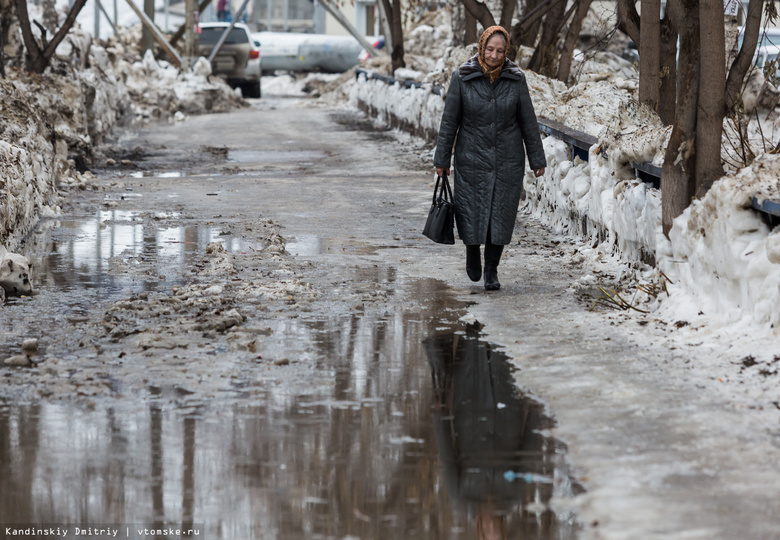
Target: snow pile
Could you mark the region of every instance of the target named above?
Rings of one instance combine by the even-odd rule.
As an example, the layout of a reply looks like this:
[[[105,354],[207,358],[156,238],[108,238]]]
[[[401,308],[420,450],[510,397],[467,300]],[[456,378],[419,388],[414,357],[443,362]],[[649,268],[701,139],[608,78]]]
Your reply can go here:
[[[405,53],[416,55],[425,56],[432,59],[439,58],[443,56],[447,47],[452,43],[453,35],[452,26],[449,19],[449,15],[446,10],[437,10],[433,15],[433,20],[427,21],[430,24],[420,24],[414,28],[405,35],[404,45]]]
[[[434,140],[438,129],[439,120],[443,111],[444,102],[439,95],[434,94],[429,85],[419,88],[407,88],[399,83],[389,86],[385,82],[374,79],[366,79],[365,75],[361,74],[357,82],[352,84],[349,95],[350,101],[362,110],[382,123],[399,128],[429,140]]]
[[[663,240],[659,246],[658,266],[673,282],[669,285],[670,297],[661,303],[661,313],[675,313],[676,317],[691,320],[700,315],[724,323],[743,323],[747,326],[779,327],[780,318],[780,229],[770,227],[760,214],[751,208],[753,198],[777,197],[780,188],[780,155],[763,155],[749,167],[720,179],[700,201],[695,201],[675,222],[670,234],[670,241]]]
[[[537,180],[529,169],[525,176],[526,198],[525,208],[557,232],[588,239],[591,245],[598,246],[600,252],[607,255],[616,252],[629,261],[650,260],[653,256],[656,236],[660,226],[661,212],[659,191],[636,179],[621,179],[614,175],[610,160],[599,154],[597,145],[591,149],[588,162],[577,157],[571,162],[571,150],[567,144],[553,137],[547,137],[543,141],[548,166],[544,177]]]
[[[55,145],[51,143],[56,136],[56,128],[54,134],[46,114],[35,103],[31,94],[7,79],[0,79],[0,107],[4,118],[0,129],[0,253],[5,245],[11,247],[30,230],[40,215],[46,215],[58,212],[57,196],[53,181],[56,167],[55,158]],[[57,147],[65,153],[65,143],[58,143]]]
[[[302,89],[299,81],[292,74],[279,74],[275,76],[265,76],[261,78],[262,90],[263,95],[267,96],[271,95],[282,96],[302,96],[306,94]]]
[[[199,114],[209,112],[225,112],[247,105],[229,86],[217,78],[211,78],[206,59],[199,59],[192,72],[183,72],[164,60],[155,60],[151,50],[147,50],[143,58],[139,61],[133,63],[126,72],[126,84],[132,100],[132,110],[136,121],[148,121],[152,119],[166,119],[174,116],[177,111],[186,114]]]
[[[571,80],[578,83],[611,80],[617,85],[633,90],[637,90],[639,73],[632,63],[611,52],[597,52],[591,55],[580,53],[574,57],[571,73]]]

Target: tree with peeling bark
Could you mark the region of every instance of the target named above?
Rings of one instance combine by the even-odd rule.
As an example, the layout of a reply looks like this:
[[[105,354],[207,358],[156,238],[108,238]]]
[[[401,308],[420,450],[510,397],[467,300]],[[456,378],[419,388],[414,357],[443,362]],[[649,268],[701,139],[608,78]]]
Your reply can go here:
[[[62,25],[55,33],[51,40],[47,40],[47,30],[39,21],[33,21],[40,31],[40,41],[34,36],[28,11],[26,0],[15,0],[16,12],[26,50],[26,69],[31,72],[40,74],[44,72],[55,53],[57,47],[62,41],[75,23],[77,15],[85,5],[86,0],[75,0],[69,10],[65,20]]]

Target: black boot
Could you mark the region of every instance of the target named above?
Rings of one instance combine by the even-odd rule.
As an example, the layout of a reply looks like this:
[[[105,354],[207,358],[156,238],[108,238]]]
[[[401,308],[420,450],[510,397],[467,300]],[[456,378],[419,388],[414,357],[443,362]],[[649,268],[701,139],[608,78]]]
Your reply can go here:
[[[469,277],[472,281],[476,282],[480,280],[482,275],[482,270],[480,250],[480,245],[466,245],[467,254],[466,269]]]
[[[504,247],[503,245],[486,244],[485,249],[485,261],[484,284],[485,290],[500,290],[500,285],[497,274],[497,270]]]

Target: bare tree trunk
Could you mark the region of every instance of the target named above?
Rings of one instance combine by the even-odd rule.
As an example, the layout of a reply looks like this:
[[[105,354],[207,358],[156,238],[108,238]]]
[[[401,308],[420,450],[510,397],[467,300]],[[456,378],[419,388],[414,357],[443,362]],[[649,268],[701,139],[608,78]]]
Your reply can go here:
[[[475,43],[477,43],[478,39],[477,30],[477,19],[467,10],[465,10],[465,45],[469,45]]]
[[[50,41],[47,41],[45,28],[35,21],[42,33],[42,42],[39,46],[33,34],[28,13],[26,0],[15,0],[16,8],[20,26],[27,53],[27,70],[36,73],[41,74],[47,67],[57,47],[67,34],[75,22],[77,16],[85,4],[87,0],[75,0],[69,11],[63,24]]]
[[[464,6],[469,13],[485,28],[496,25],[495,19],[486,4],[478,0],[462,0]]]
[[[535,47],[542,19],[547,13],[554,2],[559,0],[528,0],[526,3],[526,12],[521,16],[520,21],[511,29],[510,36],[512,44]]]
[[[4,17],[0,14],[0,78],[6,78],[5,67],[5,57],[4,52],[6,41],[6,31]]]
[[[722,0],[699,0],[699,43],[707,46],[700,46],[698,111],[696,125],[696,142],[695,157],[696,161],[695,194],[697,198],[704,196],[714,182],[724,174],[721,162],[721,152],[723,121],[725,110],[725,26]]]
[[[15,4],[15,0],[0,0],[0,55],[2,55],[0,62],[0,71],[2,71],[2,76],[5,77],[5,67],[6,61],[15,62],[22,60],[21,56],[19,53],[21,48],[17,46],[12,47],[16,51],[11,54],[9,59],[6,56],[6,49],[12,42],[18,45],[18,40],[13,40],[14,32],[14,22],[16,19]]]
[[[559,81],[567,82],[570,75],[574,50],[577,44],[584,20],[592,3],[593,0],[577,0],[577,8],[573,19],[568,29],[563,45],[561,53],[557,77]]]
[[[502,7],[500,19],[499,24],[508,32],[512,31],[511,24],[515,9],[517,4],[517,0],[502,0]]]
[[[545,18],[541,38],[529,62],[528,69],[549,77],[553,77],[557,72],[556,68],[557,60],[557,46],[558,34],[564,21],[565,10],[566,6],[565,2],[557,2],[550,10]]]
[[[741,100],[742,85],[746,75],[752,64],[752,60],[757,46],[761,24],[763,0],[750,0],[748,7],[742,46],[729,71],[725,91],[725,105],[731,112]]]
[[[689,206],[695,194],[696,160],[695,150],[696,120],[698,109],[699,75],[699,48],[698,0],[670,0],[667,5],[672,11],[672,19],[676,22],[680,32],[680,52],[678,66],[676,121],[665,153],[661,179],[662,203],[662,225],[664,234],[668,236],[674,220]]]
[[[641,45],[640,24],[640,17],[636,9],[635,0],[618,0],[618,23],[617,28],[624,32],[638,47]]]
[[[452,35],[452,46],[462,46],[466,44],[464,40],[466,35],[466,12],[464,7],[460,0],[447,0],[448,8],[450,12]],[[390,35],[389,24],[384,33],[389,36]],[[382,6],[382,10],[385,10],[380,1],[379,5]]]
[[[657,112],[660,98],[660,42],[661,38],[660,23],[660,10],[661,4],[660,0],[644,0],[642,4],[642,16],[640,30],[639,63],[640,67],[639,74],[639,101],[644,103]]]
[[[677,72],[677,43],[678,33],[667,11],[661,23],[660,44],[660,81],[658,113],[664,125],[672,125],[675,121]]]
[[[401,0],[392,0],[392,5],[390,0],[382,0],[386,12],[390,19],[391,33],[391,37],[393,45],[391,53],[392,65],[393,72],[399,68],[405,67],[403,40],[403,32],[401,6]]]

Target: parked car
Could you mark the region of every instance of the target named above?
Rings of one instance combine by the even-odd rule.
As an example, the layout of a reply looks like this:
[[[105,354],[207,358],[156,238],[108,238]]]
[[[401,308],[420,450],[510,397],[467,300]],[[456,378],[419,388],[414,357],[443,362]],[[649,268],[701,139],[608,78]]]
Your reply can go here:
[[[212,61],[212,73],[224,77],[230,86],[241,88],[243,96],[251,98],[261,98],[261,59],[259,47],[256,47],[249,29],[245,24],[236,23],[221,49]],[[231,24],[226,22],[200,23],[200,29],[198,55],[208,57],[224,32]]]

